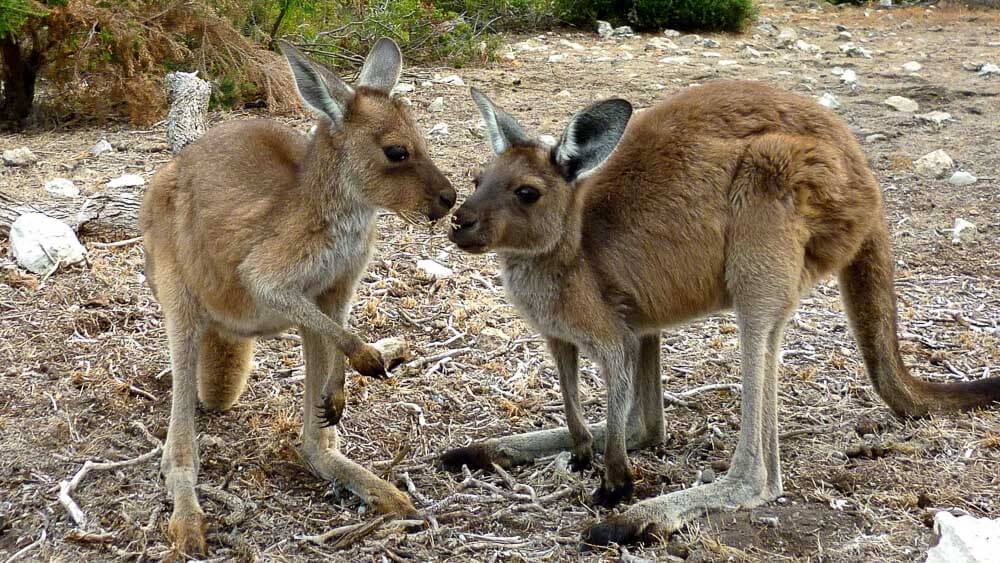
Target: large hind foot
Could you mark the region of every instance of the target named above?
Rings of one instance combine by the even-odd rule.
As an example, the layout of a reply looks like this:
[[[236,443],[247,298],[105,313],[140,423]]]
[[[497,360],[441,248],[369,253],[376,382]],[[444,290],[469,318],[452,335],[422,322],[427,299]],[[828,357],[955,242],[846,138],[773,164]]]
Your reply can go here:
[[[583,542],[592,545],[647,543],[665,540],[674,532],[695,519],[714,511],[752,508],[774,500],[781,494],[781,490],[772,490],[765,485],[764,479],[730,479],[728,475],[713,483],[652,498],[639,503],[622,513],[608,518],[590,527],[583,535]]]
[[[206,555],[206,543],[205,534],[207,526],[205,516],[201,508],[196,506],[192,508],[175,508],[171,516],[168,527],[168,536],[172,543],[172,548],[178,559],[189,558],[197,558]]]

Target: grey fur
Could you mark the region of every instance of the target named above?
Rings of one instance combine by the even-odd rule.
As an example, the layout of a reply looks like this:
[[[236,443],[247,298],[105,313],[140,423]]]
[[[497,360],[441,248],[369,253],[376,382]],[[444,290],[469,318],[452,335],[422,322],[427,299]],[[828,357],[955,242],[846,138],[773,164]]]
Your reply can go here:
[[[381,91],[387,94],[394,88],[399,78],[402,66],[402,56],[399,48],[395,42],[388,38],[381,38],[373,47],[366,60],[360,72],[357,85]]]
[[[288,62],[294,77],[297,90],[303,102],[317,114],[329,118],[335,129],[339,129],[343,124],[346,109],[354,95],[354,90],[333,73],[324,67],[315,64],[311,61],[293,45],[285,41],[279,41],[278,46]]]
[[[598,169],[614,151],[624,133],[633,111],[630,103],[622,99],[612,99],[598,102],[576,114],[567,126],[555,150],[556,161],[563,170],[568,181],[583,179]]]
[[[484,94],[475,88],[471,88],[470,93],[485,122],[490,145],[495,154],[501,154],[514,145],[522,145],[531,143],[530,139],[521,126],[513,117],[498,107]]]

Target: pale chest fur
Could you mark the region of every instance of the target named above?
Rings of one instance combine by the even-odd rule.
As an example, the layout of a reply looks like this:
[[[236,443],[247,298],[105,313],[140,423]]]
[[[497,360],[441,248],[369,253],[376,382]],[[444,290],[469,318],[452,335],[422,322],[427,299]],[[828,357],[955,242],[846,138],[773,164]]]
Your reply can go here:
[[[501,274],[504,287],[508,297],[522,315],[534,328],[545,336],[554,337],[573,342],[573,331],[568,327],[561,314],[561,301],[563,294],[562,284],[563,273],[548,268],[528,258],[507,257],[501,259]]]

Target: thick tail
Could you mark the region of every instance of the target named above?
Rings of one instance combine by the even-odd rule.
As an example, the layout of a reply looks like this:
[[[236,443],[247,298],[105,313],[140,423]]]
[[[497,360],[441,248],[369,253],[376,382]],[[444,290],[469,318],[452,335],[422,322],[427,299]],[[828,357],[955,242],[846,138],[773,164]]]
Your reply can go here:
[[[922,416],[935,411],[954,411],[971,409],[1000,402],[1000,378],[986,378],[970,382],[934,383],[913,378],[901,360],[897,336],[897,315],[893,265],[887,230],[882,226],[869,237],[852,261],[839,275],[841,292],[856,339],[875,390],[898,416]]]
[[[198,363],[198,387],[199,397],[205,408],[213,410],[227,410],[235,404],[245,387],[250,370],[254,344],[254,340],[249,338],[241,338],[221,333],[213,328],[206,328],[201,340]]]

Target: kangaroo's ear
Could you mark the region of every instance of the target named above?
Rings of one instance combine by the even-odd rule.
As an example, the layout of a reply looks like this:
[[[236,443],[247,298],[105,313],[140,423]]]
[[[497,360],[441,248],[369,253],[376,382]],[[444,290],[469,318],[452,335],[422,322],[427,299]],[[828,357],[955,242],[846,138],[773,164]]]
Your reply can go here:
[[[628,101],[621,99],[611,99],[596,103],[576,114],[570,121],[559,142],[553,150],[554,159],[560,168],[565,179],[570,182],[581,179],[592,173],[605,162],[618,144],[625,130],[632,113],[632,106]]]
[[[381,91],[389,94],[398,81],[402,67],[402,56],[399,48],[395,42],[388,38],[381,38],[373,47],[365,61],[360,73],[357,85],[366,87]]]
[[[354,90],[327,68],[311,61],[298,49],[286,41],[278,41],[278,47],[286,58],[292,71],[300,98],[308,107],[321,116],[329,118],[336,130],[342,126],[347,108],[354,96]]]
[[[513,145],[527,144],[531,142],[519,123],[511,116],[493,104],[491,100],[476,88],[471,88],[470,93],[485,122],[490,146],[495,154],[501,154]]]

